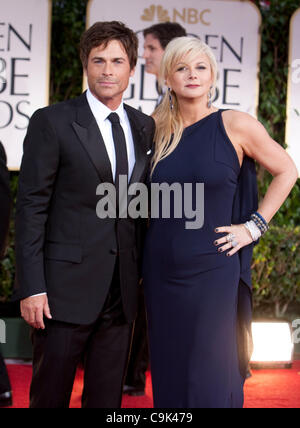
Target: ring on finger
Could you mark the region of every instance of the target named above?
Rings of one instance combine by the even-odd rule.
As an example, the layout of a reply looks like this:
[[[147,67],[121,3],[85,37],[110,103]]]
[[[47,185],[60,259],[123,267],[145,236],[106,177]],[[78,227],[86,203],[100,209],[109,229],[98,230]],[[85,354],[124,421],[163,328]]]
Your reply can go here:
[[[234,248],[238,246],[238,242],[236,240],[232,240],[234,241],[231,241],[232,247]]]
[[[229,233],[231,234],[228,234],[226,238],[227,242],[231,242],[235,239],[235,235],[233,233]]]

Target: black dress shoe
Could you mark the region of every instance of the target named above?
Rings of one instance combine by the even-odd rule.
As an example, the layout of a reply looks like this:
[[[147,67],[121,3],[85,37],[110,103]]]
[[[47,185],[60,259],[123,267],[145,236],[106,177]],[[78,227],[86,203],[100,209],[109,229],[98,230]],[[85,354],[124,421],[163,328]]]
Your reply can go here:
[[[143,396],[145,395],[145,390],[143,389],[139,389],[137,388],[133,390],[128,392],[127,394],[130,396],[136,396],[134,397]]]
[[[12,398],[12,394],[9,390],[9,392],[7,392],[0,394],[0,407],[8,407],[12,406],[13,402]]]
[[[144,388],[140,388],[127,385],[124,385],[123,389],[123,393],[128,395],[131,396],[144,396],[145,394],[145,390]]]

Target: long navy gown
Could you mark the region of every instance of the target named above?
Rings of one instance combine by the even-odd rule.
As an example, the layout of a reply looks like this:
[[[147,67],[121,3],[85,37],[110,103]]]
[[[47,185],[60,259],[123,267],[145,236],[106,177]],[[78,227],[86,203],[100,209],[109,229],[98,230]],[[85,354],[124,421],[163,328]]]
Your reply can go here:
[[[243,174],[235,150],[226,133],[222,119],[222,111],[219,110],[185,129],[181,140],[174,152],[158,164],[151,179],[151,183],[181,183],[204,183],[204,226],[197,230],[186,229],[186,222],[192,219],[184,217],[174,218],[174,199],[171,194],[171,218],[152,218],[147,235],[144,256],[143,273],[148,322],[154,402],[156,408],[239,408],[243,406],[243,390],[249,355],[249,325],[251,320],[250,265],[252,246],[247,249],[243,260],[238,253],[231,257],[217,251],[214,241],[224,235],[215,233],[215,228],[247,220],[256,207],[255,172],[249,158],[244,159]],[[193,191],[195,209],[196,195]]]

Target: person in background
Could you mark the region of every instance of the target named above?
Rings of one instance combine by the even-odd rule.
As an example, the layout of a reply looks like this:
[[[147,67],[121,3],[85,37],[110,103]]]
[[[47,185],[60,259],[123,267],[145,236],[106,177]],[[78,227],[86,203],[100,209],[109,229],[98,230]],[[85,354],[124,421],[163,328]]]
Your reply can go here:
[[[161,102],[164,92],[164,88],[159,85],[158,82],[159,73],[161,61],[165,50],[169,42],[175,38],[182,37],[187,35],[186,31],[181,25],[177,23],[166,22],[157,24],[156,24],[144,30],[144,53],[143,57],[145,60],[145,69],[147,73],[155,75],[157,80],[157,88],[159,96],[158,98],[157,105]]]
[[[6,154],[3,146],[0,141],[0,212],[0,261],[4,257],[7,238],[9,227],[9,223],[11,207],[11,199],[9,179],[9,173],[6,164]],[[2,355],[0,353],[0,407],[7,407],[12,405],[12,395],[10,382]]]
[[[137,319],[135,324],[135,328],[127,375],[124,388],[124,392],[133,396],[139,396],[144,395],[146,379],[146,371],[149,365],[149,358],[146,315],[145,311],[143,287],[140,287],[139,298],[139,309]],[[144,49],[145,69],[148,74],[153,74],[158,78],[161,61],[165,50],[169,42],[175,38],[179,37],[186,36],[186,30],[180,24],[176,23],[165,22],[154,25],[144,30]],[[159,95],[157,106],[163,98],[163,89],[157,84],[157,88]]]

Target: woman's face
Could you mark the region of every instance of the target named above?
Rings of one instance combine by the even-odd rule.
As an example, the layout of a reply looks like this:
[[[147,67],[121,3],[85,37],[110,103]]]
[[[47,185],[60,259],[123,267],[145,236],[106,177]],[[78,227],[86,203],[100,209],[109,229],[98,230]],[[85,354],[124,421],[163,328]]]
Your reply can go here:
[[[200,54],[191,60],[186,56],[180,59],[171,72],[166,82],[169,87],[175,92],[178,100],[183,99],[189,99],[200,98],[206,96],[213,84],[213,76],[209,60],[206,54]]]

